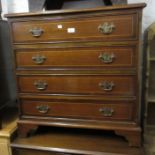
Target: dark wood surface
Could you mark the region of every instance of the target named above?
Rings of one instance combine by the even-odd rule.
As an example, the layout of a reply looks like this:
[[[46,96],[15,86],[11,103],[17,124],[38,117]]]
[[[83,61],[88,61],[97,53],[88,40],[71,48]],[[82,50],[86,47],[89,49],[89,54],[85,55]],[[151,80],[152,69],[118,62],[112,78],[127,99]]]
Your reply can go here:
[[[49,155],[65,153],[68,155],[69,154],[95,155],[144,155],[144,151],[142,147],[140,148],[129,147],[127,141],[125,141],[123,137],[117,136],[112,132],[98,131],[92,131],[72,129],[49,128],[45,127],[47,128],[39,128],[37,132],[34,135],[27,138],[19,138],[19,137],[12,142],[11,145],[14,151],[14,155],[37,155],[35,154],[44,155]]]
[[[6,129],[4,128],[13,122],[17,122],[16,121],[18,117],[18,107],[17,106],[13,106],[11,107],[5,107],[2,112],[1,115],[2,113],[2,119],[3,117],[2,122],[2,128]]]
[[[31,130],[35,130],[39,125],[50,126],[57,126],[73,128],[82,128],[97,129],[114,130],[116,134],[124,136],[129,141],[129,145],[134,146],[141,146],[141,130],[139,121],[140,105],[140,79],[141,75],[139,51],[142,13],[142,9],[146,4],[136,4],[134,5],[128,5],[109,7],[103,7],[94,9],[70,10],[59,10],[51,12],[39,13],[13,14],[6,15],[9,19],[10,26],[12,34],[12,41],[16,75],[18,88],[20,108],[20,118],[18,122],[18,130],[20,136],[26,136]],[[43,63],[48,62],[47,66]],[[29,100],[23,100],[24,97]]]

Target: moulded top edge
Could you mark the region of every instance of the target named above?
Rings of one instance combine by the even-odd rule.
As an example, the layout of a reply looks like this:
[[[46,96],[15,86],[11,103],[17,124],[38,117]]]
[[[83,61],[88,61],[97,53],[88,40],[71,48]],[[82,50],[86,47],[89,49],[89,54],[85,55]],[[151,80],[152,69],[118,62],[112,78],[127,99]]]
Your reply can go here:
[[[15,13],[5,14],[4,16],[7,18],[13,18],[24,17],[39,16],[51,15],[60,14],[64,14],[77,13],[88,12],[103,11],[121,10],[126,9],[142,8],[144,8],[146,5],[146,3],[140,3],[136,4],[132,4],[122,5],[117,5],[109,6],[99,7],[88,9],[89,8],[85,9],[68,9],[62,10],[62,9],[47,11],[30,12],[22,13]]]

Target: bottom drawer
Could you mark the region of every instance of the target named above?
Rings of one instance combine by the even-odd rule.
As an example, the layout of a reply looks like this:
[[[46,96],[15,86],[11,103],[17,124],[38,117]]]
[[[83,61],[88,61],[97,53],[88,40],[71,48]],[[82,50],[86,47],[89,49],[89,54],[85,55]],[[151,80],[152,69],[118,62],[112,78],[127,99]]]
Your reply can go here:
[[[23,115],[39,116],[46,117],[50,117],[69,118],[89,119],[99,120],[97,119],[104,120],[132,120],[133,112],[133,104],[126,101],[110,101],[103,103],[80,103],[74,102],[76,103],[70,102],[55,102],[39,101],[25,100],[21,100],[21,111]]]
[[[17,149],[12,149],[12,155],[78,155],[73,153],[72,154],[70,153],[54,152],[48,151],[39,150],[27,149],[23,149],[15,148]]]
[[[63,155],[61,154],[56,153],[52,152],[54,153],[50,152],[37,150],[33,150],[23,149],[12,149],[12,155]]]

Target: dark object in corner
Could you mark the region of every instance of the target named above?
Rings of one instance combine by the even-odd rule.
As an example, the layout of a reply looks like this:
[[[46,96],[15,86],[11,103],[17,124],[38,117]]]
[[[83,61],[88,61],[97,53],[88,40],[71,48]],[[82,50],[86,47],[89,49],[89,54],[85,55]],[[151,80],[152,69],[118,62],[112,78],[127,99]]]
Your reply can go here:
[[[105,5],[112,5],[112,4],[111,0],[103,0]]]
[[[77,1],[79,1],[79,3],[81,2],[81,7],[82,9],[82,5],[86,3],[83,3],[82,2],[82,1],[84,2],[84,0],[62,0],[46,0],[44,5],[46,10],[61,9],[61,7],[62,7],[64,3],[68,2],[68,1],[72,1],[70,2],[69,4],[71,4],[71,2],[72,2],[73,7],[74,5],[73,6],[74,1],[76,5],[77,3]],[[118,4],[127,4],[127,0],[122,0],[124,1],[120,0],[101,0],[103,1],[103,5],[108,6],[110,6]],[[77,8],[80,8],[78,5]],[[88,2],[88,6],[90,5]],[[91,3],[93,2],[91,1],[90,1]],[[95,4],[97,3],[96,1]],[[69,8],[68,6],[67,8]]]
[[[61,8],[65,2],[65,0],[46,0],[44,5],[46,10],[60,9],[61,9]],[[103,3],[106,5],[112,5],[113,3],[112,4],[111,0],[103,0]],[[74,1],[77,2],[77,0],[72,0],[74,4]],[[82,3],[81,4],[82,6]]]
[[[108,6],[120,4],[127,4],[127,0],[39,0],[33,1],[35,0],[29,0],[29,10],[33,12],[35,11],[39,11],[43,9],[45,6],[45,10],[49,10],[62,9],[60,8],[64,9],[68,9],[72,8],[73,9],[84,8],[88,8],[100,6],[106,6],[104,5]]]
[[[44,6],[45,4],[45,9],[47,10],[60,9],[62,6],[64,1],[62,0],[46,0]]]
[[[108,6],[111,5],[123,4],[127,4],[127,0],[103,0],[104,4]]]
[[[68,4],[72,5],[67,7],[67,8],[71,8],[71,6],[75,6],[73,5],[75,2],[75,5],[77,4],[78,0],[71,0],[73,1],[69,0],[46,0],[44,6],[45,6],[45,10],[48,10],[61,9],[61,7],[67,2],[71,2]],[[91,4],[95,2],[90,1],[90,4],[87,2],[89,0],[79,0],[79,4],[77,5],[81,4],[81,6],[77,6],[77,8],[80,8],[81,7],[82,9],[84,4],[85,6],[85,2],[89,4],[87,5],[91,5]],[[103,2],[103,6],[104,4],[107,5],[112,5],[112,4],[111,0],[102,0]],[[95,4],[97,3],[96,1]],[[93,0],[95,1],[97,0]]]

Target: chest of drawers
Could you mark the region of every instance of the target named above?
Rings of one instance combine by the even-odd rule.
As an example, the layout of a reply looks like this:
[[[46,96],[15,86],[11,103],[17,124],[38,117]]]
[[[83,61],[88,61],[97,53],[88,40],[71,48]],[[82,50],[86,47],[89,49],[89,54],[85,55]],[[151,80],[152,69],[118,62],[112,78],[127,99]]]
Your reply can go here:
[[[11,30],[12,38],[14,60],[19,99],[20,114],[18,124],[18,131],[21,136],[25,136],[40,125],[51,126],[74,128],[80,128],[106,130],[114,130],[116,134],[124,136],[129,142],[130,146],[139,146],[141,142],[141,131],[139,123],[140,105],[140,58],[139,47],[140,43],[141,17],[142,9],[146,4],[139,4],[135,5],[131,5],[78,10],[64,10],[38,13],[10,14],[6,15],[9,20]]]

